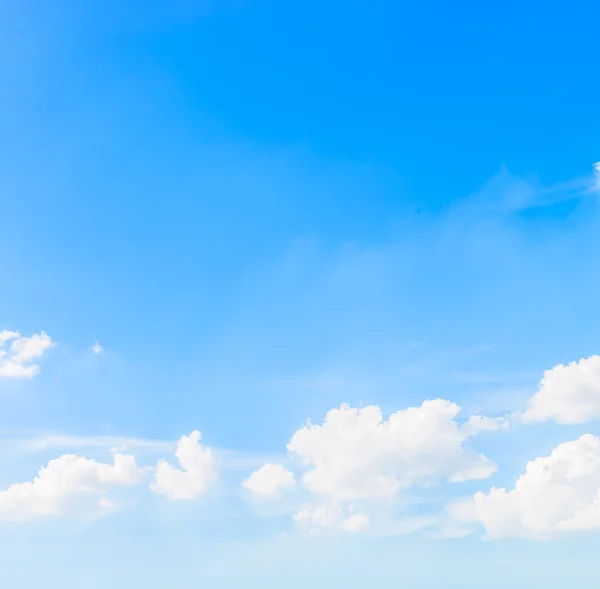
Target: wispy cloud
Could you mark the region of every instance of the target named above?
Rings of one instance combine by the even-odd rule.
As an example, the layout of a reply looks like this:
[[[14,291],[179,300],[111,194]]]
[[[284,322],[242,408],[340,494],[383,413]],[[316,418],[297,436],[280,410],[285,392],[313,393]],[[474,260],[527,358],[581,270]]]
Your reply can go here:
[[[172,454],[176,448],[177,440],[162,440],[122,436],[100,435],[92,435],[82,436],[59,433],[33,433],[5,432],[0,434],[0,439],[4,441],[4,445],[23,453],[31,455],[51,450],[70,451],[84,449],[98,449],[112,451],[126,451],[157,455],[166,453]],[[214,453],[219,457],[223,470],[232,471],[243,470],[250,470],[262,465],[266,462],[284,460],[286,456],[264,453],[254,453],[218,448],[213,448]]]
[[[175,446],[175,442],[116,436],[77,436],[65,434],[42,434],[31,436],[16,436],[12,437],[13,444],[25,453],[32,454],[52,449],[102,448],[111,449],[115,448],[124,449],[145,449],[160,452],[171,452]]]

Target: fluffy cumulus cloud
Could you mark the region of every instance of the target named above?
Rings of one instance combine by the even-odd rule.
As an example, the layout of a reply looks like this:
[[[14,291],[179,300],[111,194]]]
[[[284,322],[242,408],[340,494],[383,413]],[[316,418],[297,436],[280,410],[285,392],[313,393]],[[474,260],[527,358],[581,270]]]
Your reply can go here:
[[[379,406],[353,408],[347,405],[329,411],[321,424],[308,423],[293,435],[286,448],[302,472],[297,481],[309,504],[292,516],[296,523],[310,529],[335,528],[349,532],[363,531],[371,527],[370,512],[384,506],[392,506],[402,489],[416,485],[429,485],[445,480],[455,483],[486,478],[496,472],[496,465],[491,460],[468,447],[468,441],[476,434],[506,429],[506,420],[474,415],[461,423],[456,419],[461,411],[459,406],[446,400],[426,400],[422,405],[395,412],[385,419]],[[268,464],[253,473],[243,485],[259,495],[272,496],[283,489],[296,485],[294,474],[280,465]]]
[[[454,403],[439,399],[426,401],[420,406],[398,411],[385,420],[378,406],[369,406],[357,409],[344,405],[328,412],[322,425],[309,424],[295,433],[288,445],[288,449],[308,469],[302,478],[303,485],[310,491],[332,501],[393,499],[402,488],[417,484],[428,484],[444,479],[454,482],[487,478],[496,471],[496,465],[489,459],[466,448],[464,442],[480,429],[497,429],[485,421],[471,420],[462,428],[456,420],[461,409]]]
[[[99,462],[71,454],[66,454],[51,461],[39,471],[33,481],[14,484],[4,491],[0,491],[0,519],[17,521],[47,516],[54,516],[72,513],[98,515],[112,510],[115,506],[107,497],[108,491],[116,486],[130,486],[138,483],[141,472],[133,456],[116,454],[112,464]]]
[[[217,479],[219,467],[217,458],[213,450],[201,444],[201,435],[200,431],[194,431],[188,436],[182,436],[179,440],[175,454],[181,468],[176,468],[163,459],[157,464],[155,481],[150,488],[156,493],[164,495],[173,500],[190,500],[199,497]]]
[[[40,366],[34,362],[43,355],[47,350],[55,345],[49,336],[44,332],[27,337],[22,336],[19,332],[4,330],[0,332],[0,378],[31,378],[40,372]]]
[[[500,538],[524,536],[545,539],[563,533],[600,528],[600,438],[587,433],[578,439],[561,444],[553,450],[549,456],[536,458],[528,463],[525,473],[517,480],[514,489],[493,488],[487,493],[479,492],[470,500],[455,504],[451,511],[456,520],[464,522],[479,522],[491,538]]]
[[[545,372],[539,386],[538,390],[530,400],[527,408],[523,415],[523,420],[527,422],[554,421],[565,424],[577,424],[600,418],[600,355],[594,355],[566,365],[560,364]]]
[[[252,473],[248,479],[243,483],[243,487],[247,489],[257,496],[273,497],[283,491],[293,488],[296,483],[294,474],[290,470],[279,464],[267,464]]]

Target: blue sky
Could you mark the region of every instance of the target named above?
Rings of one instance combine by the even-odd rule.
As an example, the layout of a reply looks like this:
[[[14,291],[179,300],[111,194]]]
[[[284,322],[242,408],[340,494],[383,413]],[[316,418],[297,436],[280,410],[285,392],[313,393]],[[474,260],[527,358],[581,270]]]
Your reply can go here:
[[[599,6],[585,1],[541,5],[422,2],[285,3],[268,0],[79,3],[0,0],[0,269],[0,570],[8,586],[89,589],[280,587],[495,587],[593,587],[600,517],[593,509],[594,492],[600,493],[600,348],[600,219],[594,162],[600,160],[600,84],[597,71]],[[54,459],[35,483],[21,487]],[[508,490],[498,498],[491,487]]]

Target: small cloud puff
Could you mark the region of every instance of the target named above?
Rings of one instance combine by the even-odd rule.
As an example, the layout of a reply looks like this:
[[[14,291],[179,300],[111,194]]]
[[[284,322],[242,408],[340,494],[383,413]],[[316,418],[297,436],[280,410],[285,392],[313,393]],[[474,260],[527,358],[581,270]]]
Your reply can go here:
[[[33,361],[39,358],[49,349],[57,344],[43,331],[30,337],[25,337],[16,331],[4,330],[0,332],[0,378],[32,378],[40,372],[40,366]]]
[[[344,531],[351,532],[360,532],[365,530],[370,524],[370,518],[366,515],[362,513],[355,513],[347,518],[340,524],[340,528]]]
[[[600,162],[598,162],[593,165],[593,168],[595,176],[595,183],[594,188],[598,191],[600,191]]]
[[[279,464],[266,464],[253,472],[247,480],[243,482],[243,487],[249,490],[255,495],[273,497],[283,490],[292,489],[296,483],[294,474],[283,466]]]
[[[346,508],[336,503],[332,504],[324,504],[305,508],[293,515],[293,520],[300,526],[312,534],[318,533],[320,530],[333,529],[338,529],[342,531],[352,533],[363,532],[370,526],[371,522],[369,516],[361,512],[356,512],[351,508]]]
[[[201,436],[200,431],[194,431],[188,436],[182,436],[177,445],[175,455],[182,469],[174,467],[163,459],[157,463],[155,482],[150,486],[153,492],[164,495],[173,500],[193,500],[205,492],[209,485],[215,482],[218,476],[219,466],[217,458],[213,450],[200,444]]]

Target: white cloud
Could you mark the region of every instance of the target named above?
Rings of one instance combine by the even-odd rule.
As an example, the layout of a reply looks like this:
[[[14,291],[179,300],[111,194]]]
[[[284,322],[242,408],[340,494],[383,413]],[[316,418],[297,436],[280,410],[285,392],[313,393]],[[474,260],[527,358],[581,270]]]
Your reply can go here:
[[[174,467],[162,459],[157,465],[155,482],[150,486],[153,492],[164,495],[173,500],[190,500],[196,498],[206,491],[209,485],[217,480],[219,467],[217,458],[213,450],[200,444],[201,436],[200,431],[194,431],[188,436],[182,436],[178,442],[175,454],[182,469]]]
[[[249,490],[256,495],[263,496],[275,496],[281,491],[290,489],[294,487],[296,483],[294,474],[283,466],[279,464],[266,464],[253,472],[247,480],[243,482],[243,487]]]
[[[596,187],[600,189],[600,162],[596,162],[593,166],[594,173],[596,177]]]
[[[3,330],[4,331],[0,331],[0,347],[4,346],[6,342],[7,342],[20,337],[20,333],[15,331]]]
[[[0,492],[0,519],[19,521],[37,517],[62,515],[68,512],[76,512],[102,514],[113,509],[114,504],[103,495],[113,487],[121,485],[134,485],[138,483],[141,472],[133,456],[118,454],[114,455],[114,464],[102,463],[72,454],[66,454],[49,462],[31,482],[17,483]]]
[[[11,445],[27,453],[32,454],[54,448],[67,449],[91,447],[96,448],[118,448],[120,452],[133,448],[154,452],[172,452],[176,443],[166,441],[137,438],[131,438],[120,436],[105,436],[101,435],[77,436],[65,434],[48,433],[32,436],[17,436],[10,438]]]
[[[600,529],[600,438],[587,433],[576,440],[560,444],[548,457],[539,457],[529,462],[524,473],[517,481],[513,490],[508,491],[503,488],[492,488],[489,493],[478,492],[471,500],[460,502],[452,506],[451,512],[455,520],[461,522],[478,522],[482,524],[491,538],[526,536],[543,539],[562,533],[580,530]]]
[[[395,412],[386,420],[378,406],[369,406],[359,409],[344,405],[327,413],[322,424],[309,423],[294,434],[287,446],[288,452],[301,463],[304,473],[299,479],[303,489],[316,496],[317,504],[300,510],[292,517],[296,523],[311,531],[327,528],[359,532],[371,527],[371,515],[378,513],[376,532],[387,534],[401,533],[403,522],[396,522],[390,511],[402,489],[418,484],[425,485],[434,484],[442,480],[457,482],[487,478],[496,471],[496,465],[486,457],[467,448],[464,443],[480,432],[497,431],[508,427],[507,419],[473,416],[461,424],[457,420],[461,407],[446,400],[427,400],[420,406]],[[250,475],[244,486],[263,496],[272,496],[284,486],[291,487],[294,483],[294,474],[280,465],[268,464]],[[431,524],[429,519],[418,522],[418,529]],[[355,513],[357,500],[362,509]]]
[[[503,417],[493,418],[477,415],[473,415],[461,426],[461,431],[465,436],[470,437],[483,432],[493,432],[501,430],[508,429],[509,423],[507,419]]]
[[[322,425],[309,424],[295,433],[287,447],[309,469],[301,479],[308,490],[330,501],[394,499],[401,488],[417,484],[428,484],[444,479],[454,482],[486,478],[496,471],[496,465],[486,457],[466,449],[463,444],[468,437],[474,434],[473,425],[463,431],[455,419],[461,410],[456,404],[440,399],[426,401],[419,407],[410,408],[394,413],[385,421],[378,406],[368,406],[358,410],[345,405],[328,412]]]
[[[104,351],[104,349],[102,345],[101,345],[97,340],[91,348],[90,348],[94,355],[98,355]]]
[[[355,513],[347,518],[341,522],[340,527],[343,531],[352,532],[360,532],[364,530],[369,527],[370,522],[370,518],[363,513]]]
[[[566,365],[560,364],[545,372],[539,386],[538,390],[530,400],[527,408],[522,417],[525,422],[536,422],[552,420],[564,424],[577,424],[600,418],[600,355],[594,355]]]
[[[0,378],[32,378],[40,372],[40,366],[32,361],[41,357],[45,351],[54,346],[55,344],[47,334],[43,331],[30,337],[24,337],[18,332],[5,330],[0,332]]]
[[[342,517],[342,510],[340,506],[333,504],[330,505],[326,504],[303,509],[293,515],[294,522],[309,528],[330,528],[338,525]]]

